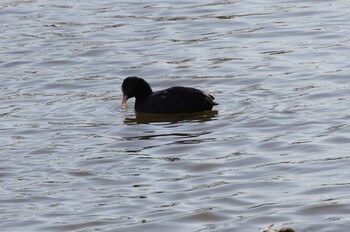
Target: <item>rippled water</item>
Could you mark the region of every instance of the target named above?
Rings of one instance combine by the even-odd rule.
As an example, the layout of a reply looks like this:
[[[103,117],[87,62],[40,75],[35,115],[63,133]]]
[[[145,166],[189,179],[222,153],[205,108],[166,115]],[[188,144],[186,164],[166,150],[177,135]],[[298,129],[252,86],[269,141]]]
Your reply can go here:
[[[349,80],[350,36],[349,2],[344,0],[334,1],[208,1],[84,1],[2,0],[0,4],[0,87],[1,91],[0,100],[0,227],[2,231],[230,231],[248,232],[257,231],[273,222],[277,228],[287,225],[299,231],[345,232],[350,226],[349,142],[350,96]],[[191,86],[205,90],[215,96],[219,106],[212,112],[187,116],[159,117],[135,114],[131,100],[126,110],[122,110],[120,86],[123,79],[131,75],[145,77],[155,90],[177,85]]]

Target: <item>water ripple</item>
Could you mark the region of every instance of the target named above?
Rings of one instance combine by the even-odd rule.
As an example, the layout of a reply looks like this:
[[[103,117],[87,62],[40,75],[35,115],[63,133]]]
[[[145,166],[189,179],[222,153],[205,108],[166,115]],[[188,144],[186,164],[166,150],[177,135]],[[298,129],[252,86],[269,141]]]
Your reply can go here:
[[[348,84],[349,18],[347,1],[326,2],[299,1],[261,2],[215,1],[199,1],[115,2],[105,0],[97,2],[25,1],[9,1],[0,3],[0,42],[0,102],[0,151],[1,231],[23,230],[32,231],[241,231],[257,231],[273,223],[278,227],[288,225],[299,231],[346,231],[349,221],[346,216],[349,209],[349,146],[349,89]],[[121,108],[120,86],[123,78],[138,75],[147,79],[155,90],[177,85],[197,87],[211,93],[220,104],[213,111],[189,115],[158,116],[134,113],[132,100],[125,110]]]

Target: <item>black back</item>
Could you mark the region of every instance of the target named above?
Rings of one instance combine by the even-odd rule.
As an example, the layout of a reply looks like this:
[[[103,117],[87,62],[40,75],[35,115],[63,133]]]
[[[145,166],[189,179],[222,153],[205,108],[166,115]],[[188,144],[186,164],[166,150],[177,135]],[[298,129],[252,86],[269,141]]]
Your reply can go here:
[[[214,99],[211,95],[207,94],[200,90],[194,88],[186,87],[173,87],[160,91],[154,92],[148,97],[144,99],[136,99],[135,106],[135,110],[138,112],[143,112],[164,114],[185,113],[189,113],[208,110],[211,110],[213,106],[218,104],[213,101]]]

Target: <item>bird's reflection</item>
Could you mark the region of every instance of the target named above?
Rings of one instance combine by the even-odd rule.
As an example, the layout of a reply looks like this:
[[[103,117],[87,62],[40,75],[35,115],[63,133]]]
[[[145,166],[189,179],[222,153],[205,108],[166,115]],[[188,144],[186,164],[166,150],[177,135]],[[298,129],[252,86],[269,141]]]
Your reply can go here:
[[[129,115],[125,118],[124,123],[125,124],[145,124],[161,122],[168,123],[188,122],[192,122],[209,121],[214,120],[217,116],[218,115],[218,111],[214,110],[211,110],[207,111],[193,113],[179,114],[159,114],[141,113],[137,113],[136,111],[135,115]]]

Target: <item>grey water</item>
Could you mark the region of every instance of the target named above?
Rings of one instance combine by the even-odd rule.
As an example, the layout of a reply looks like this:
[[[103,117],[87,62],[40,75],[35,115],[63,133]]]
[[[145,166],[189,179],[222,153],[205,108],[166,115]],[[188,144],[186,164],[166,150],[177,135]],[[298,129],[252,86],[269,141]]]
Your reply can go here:
[[[350,144],[350,64],[350,2],[345,0],[327,1],[272,0],[262,1],[217,0],[173,1],[114,1],[110,0],[88,1],[0,0],[0,231],[168,231],[231,231],[248,232],[257,231],[271,224],[278,228],[288,225],[298,231],[338,232],[350,229]],[[198,114],[163,117],[135,114],[132,100],[122,110],[120,85],[126,76],[139,76],[145,78],[155,91],[176,85],[195,87],[209,92],[219,104],[213,111]]]

